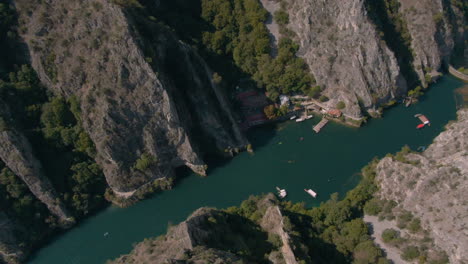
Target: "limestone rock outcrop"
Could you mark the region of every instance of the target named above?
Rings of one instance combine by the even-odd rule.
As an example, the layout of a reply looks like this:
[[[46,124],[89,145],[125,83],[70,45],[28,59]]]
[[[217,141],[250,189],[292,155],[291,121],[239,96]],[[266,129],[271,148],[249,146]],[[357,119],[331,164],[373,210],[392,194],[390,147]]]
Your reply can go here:
[[[268,232],[278,235],[281,238],[282,244],[281,250],[282,258],[286,264],[297,264],[296,258],[293,250],[291,246],[290,237],[288,233],[284,229],[283,215],[279,206],[273,205],[274,206],[269,206],[264,215],[261,224],[262,228]]]
[[[262,217],[256,223],[250,219],[234,214],[227,213],[223,211],[209,208],[201,208],[197,210],[185,221],[175,226],[170,227],[166,235],[156,238],[148,239],[136,245],[130,254],[124,255],[110,263],[116,264],[125,263],[141,263],[149,259],[154,263],[220,263],[258,263],[252,261],[252,257],[264,250],[272,264],[294,264],[298,263],[292,247],[289,235],[285,229],[283,221],[284,217],[276,197],[272,194],[268,194],[256,203],[259,212],[264,212]],[[271,252],[267,252],[269,247],[265,242],[276,236],[281,244],[279,248],[270,248]]]
[[[137,245],[131,253],[123,256],[114,261],[114,263],[126,263],[134,261],[139,263],[150,258],[155,263],[179,263],[176,261],[188,261],[182,263],[206,263],[207,258],[213,261],[209,263],[243,263],[242,258],[226,251],[215,248],[209,246],[217,243],[225,233],[221,232],[215,232],[230,226],[224,222],[218,223],[214,221],[223,219],[226,216],[221,212],[211,209],[205,208],[201,208],[196,211],[185,221],[176,226],[170,228],[168,232],[164,237],[153,239],[149,239]],[[201,258],[200,262],[196,260]],[[201,257],[205,255],[204,259]]]
[[[324,94],[331,99],[327,104],[334,108],[339,101],[343,101],[346,106],[344,113],[355,118],[361,117],[361,107],[370,112],[374,112],[378,102],[386,102],[406,92],[407,86],[394,54],[381,39],[374,24],[368,18],[363,0],[340,1],[336,0],[329,1],[319,0],[308,1],[302,0],[288,1],[287,8],[289,15],[289,28],[296,33],[296,40],[300,45],[299,55],[305,59],[320,86],[324,89]]]
[[[204,175],[206,170],[202,155],[208,150],[222,152],[243,148],[247,142],[238,127],[225,96],[211,79],[212,73],[204,62],[192,48],[179,41],[174,34],[163,25],[151,23],[151,40],[147,40],[139,31],[138,23],[132,19],[132,15],[121,7],[108,0],[52,1],[43,2],[24,0],[16,0],[15,4],[20,16],[20,23],[27,29],[22,35],[29,48],[33,66],[42,82],[57,95],[68,97],[76,96],[81,102],[83,126],[95,144],[97,151],[97,161],[103,170],[109,185],[117,196],[130,197],[138,189],[158,178],[172,176],[175,167],[187,166],[197,173]],[[135,169],[136,161],[144,155],[152,157],[153,163],[147,170]]]
[[[24,182],[35,197],[46,205],[50,212],[57,217],[59,221],[63,226],[70,226],[74,221],[69,213],[47,177],[43,173],[41,164],[36,158],[33,153],[31,145],[25,136],[13,126],[9,126],[0,132],[0,159]],[[0,99],[0,117],[3,120],[9,120],[11,119],[7,105]]]
[[[468,195],[466,191],[468,187],[468,109],[461,109],[458,114],[458,121],[448,125],[446,130],[437,137],[427,150],[420,154],[412,153],[406,155],[404,162],[398,161],[390,157],[382,159],[377,166],[377,175],[376,179],[380,186],[378,197],[388,200],[397,201],[398,207],[410,212],[419,218],[424,229],[429,230],[436,245],[447,253],[450,259],[450,263],[468,263],[468,238],[467,234],[468,204]]]
[[[422,83],[426,85],[425,75],[440,71],[442,66],[447,67],[456,46],[463,53],[463,46],[466,39],[465,27],[467,22],[462,10],[454,3],[457,1],[429,0],[422,0],[418,1],[410,0],[397,0],[400,4],[400,12],[408,28],[411,38],[411,46],[414,56],[414,69]]]

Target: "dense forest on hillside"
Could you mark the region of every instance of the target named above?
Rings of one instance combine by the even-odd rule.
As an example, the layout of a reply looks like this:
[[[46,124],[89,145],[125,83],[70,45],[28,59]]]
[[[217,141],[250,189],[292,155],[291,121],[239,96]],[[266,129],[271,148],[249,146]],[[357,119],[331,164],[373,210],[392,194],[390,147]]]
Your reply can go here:
[[[79,124],[80,116],[80,109],[77,101],[73,97],[68,100],[48,94],[40,83],[33,69],[27,66],[22,66],[16,72],[10,73],[6,80],[0,80],[0,96],[9,109],[13,118],[8,120],[4,116],[0,117],[0,127],[1,131],[13,129],[23,132],[31,143],[34,150],[44,166],[45,172],[56,189],[61,195],[69,208],[73,210],[75,217],[79,218],[93,211],[102,206],[105,187],[104,177],[99,167],[93,160],[95,154],[94,145]],[[47,214],[44,208],[29,192],[24,184],[7,168],[2,163],[2,170],[0,177],[1,192],[0,199],[7,208],[11,208],[15,215],[39,236],[44,234],[44,223],[48,223],[49,227],[54,227],[53,217]],[[32,241],[37,238],[35,236],[31,236]]]
[[[141,1],[137,3],[133,1],[117,1],[117,3],[127,8],[134,18],[146,24],[161,23],[175,30],[181,38],[196,47],[203,56],[219,74],[228,87],[232,88],[239,84],[239,79],[252,79],[258,88],[266,89],[271,99],[276,100],[280,94],[300,93],[318,96],[315,80],[304,61],[296,56],[299,46],[290,38],[284,37],[279,40],[277,56],[272,58],[269,33],[264,23],[267,19],[268,13],[257,0],[240,0],[232,1],[228,0],[204,1],[197,1],[188,2],[178,1],[162,3],[157,6],[149,1]],[[183,21],[179,18],[183,16]]]
[[[212,51],[220,55],[231,55],[236,65],[245,73],[251,75],[259,87],[266,89],[271,99],[276,100],[280,94],[301,93],[306,94],[310,92],[315,81],[304,61],[296,56],[299,47],[289,38],[284,37],[279,40],[277,57],[273,59],[270,53],[270,37],[265,25],[268,14],[256,0],[246,0],[232,1],[223,0],[213,1],[203,0],[202,5],[202,17],[214,29],[203,32],[203,43]]]

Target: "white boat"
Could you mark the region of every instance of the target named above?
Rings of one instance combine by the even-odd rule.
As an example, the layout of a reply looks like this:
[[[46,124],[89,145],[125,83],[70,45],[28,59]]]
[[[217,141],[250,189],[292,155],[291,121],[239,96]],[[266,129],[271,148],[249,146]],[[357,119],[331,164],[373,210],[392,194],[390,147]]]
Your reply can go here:
[[[312,197],[316,198],[317,194],[316,192],[315,192],[311,189],[305,189],[303,190],[312,196]]]
[[[276,188],[278,192],[278,196],[281,198],[285,198],[287,195],[287,193],[285,189],[281,189],[278,187],[276,187]]]
[[[297,116],[295,115],[291,117],[290,116],[290,120],[293,120],[297,118]]]
[[[309,115],[305,118],[308,119],[314,118],[313,117],[313,115]]]
[[[296,122],[302,122],[306,120],[306,118],[305,117],[301,117],[301,118],[296,119]]]

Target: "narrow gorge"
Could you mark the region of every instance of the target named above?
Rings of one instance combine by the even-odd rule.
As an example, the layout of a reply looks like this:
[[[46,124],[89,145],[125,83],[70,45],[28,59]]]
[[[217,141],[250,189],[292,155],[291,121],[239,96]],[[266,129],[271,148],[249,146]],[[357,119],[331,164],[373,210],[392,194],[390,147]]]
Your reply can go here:
[[[41,247],[46,241],[108,205],[130,206],[157,191],[171,189],[179,170],[188,170],[206,177],[211,171],[207,160],[232,157],[251,148],[246,132],[244,106],[236,100],[237,88],[251,87],[280,113],[279,95],[304,97],[328,109],[340,109],[344,116],[342,121],[362,123],[370,116],[381,116],[385,108],[406,97],[410,90],[428,88],[466,50],[468,5],[462,1],[364,0],[337,1],[267,0],[280,9],[270,15],[259,0],[152,1],[148,0],[0,0],[0,195],[0,263],[23,263],[31,252]],[[271,42],[266,22],[269,18],[279,23],[277,42]],[[265,116],[263,105],[259,115]]]

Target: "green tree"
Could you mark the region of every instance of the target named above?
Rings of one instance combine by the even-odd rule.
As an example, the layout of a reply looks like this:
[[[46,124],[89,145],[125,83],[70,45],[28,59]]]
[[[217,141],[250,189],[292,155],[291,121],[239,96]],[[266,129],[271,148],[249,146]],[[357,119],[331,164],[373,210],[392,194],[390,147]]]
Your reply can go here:
[[[150,168],[152,166],[156,164],[157,160],[154,156],[150,155],[152,154],[143,153],[135,162],[134,167],[136,169],[143,172]]]
[[[386,243],[390,243],[399,238],[399,232],[393,229],[385,229],[382,233],[382,240]]]
[[[325,102],[329,100],[329,98],[327,96],[323,95],[322,94],[319,98],[319,99],[321,102]]]
[[[41,118],[41,122],[44,126],[44,131],[46,135],[51,134],[56,130],[60,130],[61,128],[66,127],[73,126],[76,122],[73,115],[70,110],[65,99],[60,97],[55,97],[48,103],[43,106],[43,112]]]
[[[319,95],[321,91],[321,87],[319,86],[313,86],[315,87],[311,87],[307,94],[309,97],[313,98],[317,98]]]
[[[364,209],[365,213],[374,216],[378,214],[382,211],[382,203],[379,199],[375,198],[370,200],[365,204]]]
[[[422,88],[421,86],[417,86],[415,89],[408,91],[408,96],[413,98],[417,98],[423,95],[424,93],[422,92]]]
[[[344,109],[346,106],[344,102],[343,101],[339,101],[336,106],[337,109]]]
[[[273,105],[269,105],[264,108],[264,112],[267,118],[269,119],[273,119],[277,117],[277,110],[275,106]]]
[[[279,10],[277,10],[274,14],[274,19],[277,24],[282,25],[287,25],[289,22],[289,17],[288,13],[281,9]]]
[[[413,246],[408,246],[404,248],[401,256],[403,260],[410,261],[411,261],[419,257],[420,256],[420,252],[418,248],[419,247]]]
[[[358,244],[369,240],[370,238],[368,234],[368,230],[366,224],[360,219],[355,219],[344,223],[339,233],[339,236],[335,236],[334,243],[339,251],[348,254],[352,253]]]
[[[367,240],[358,244],[355,248],[353,254],[353,264],[371,264],[378,263],[382,256],[382,251],[378,248],[375,245],[371,240]]]
[[[408,226],[408,230],[412,233],[416,233],[420,231],[421,229],[420,220],[416,218],[414,218],[410,223]]]

